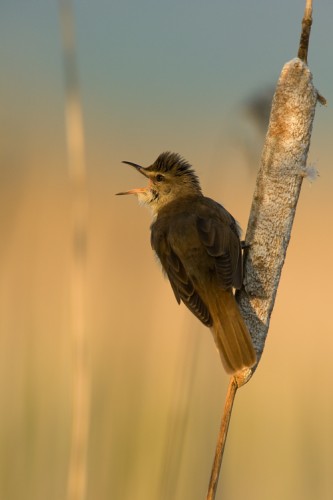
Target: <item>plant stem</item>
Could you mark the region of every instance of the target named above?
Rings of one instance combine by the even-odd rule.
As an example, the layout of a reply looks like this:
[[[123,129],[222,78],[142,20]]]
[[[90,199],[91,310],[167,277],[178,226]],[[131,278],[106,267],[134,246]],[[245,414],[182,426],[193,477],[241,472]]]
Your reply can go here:
[[[236,378],[232,377],[230,380],[226,397],[225,404],[222,416],[218,438],[216,448],[214,460],[212,468],[211,476],[206,500],[214,500],[215,498],[221,467],[225,445],[234,401],[238,386]]]
[[[312,23],[312,0],[306,0],[306,4],[304,14],[302,21],[302,29],[299,47],[298,56],[303,62],[307,64],[308,51],[310,35]]]

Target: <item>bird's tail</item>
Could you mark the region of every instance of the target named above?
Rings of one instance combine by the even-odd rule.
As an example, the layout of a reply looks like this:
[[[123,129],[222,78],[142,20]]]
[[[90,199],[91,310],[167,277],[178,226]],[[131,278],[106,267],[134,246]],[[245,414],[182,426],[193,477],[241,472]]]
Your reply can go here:
[[[256,355],[250,335],[239,310],[234,297],[231,291],[219,291],[219,293],[214,295],[209,302],[213,323],[211,330],[221,358],[223,366],[228,373],[232,374],[246,367],[250,368],[256,361]]]

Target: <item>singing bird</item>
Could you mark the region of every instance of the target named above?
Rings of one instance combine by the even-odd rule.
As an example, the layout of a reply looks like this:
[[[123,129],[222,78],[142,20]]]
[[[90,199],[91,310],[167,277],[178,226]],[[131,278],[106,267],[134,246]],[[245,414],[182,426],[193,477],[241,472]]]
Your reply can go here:
[[[151,166],[145,168],[135,163],[124,161],[124,163],[132,166],[149,180],[147,186],[119,193],[117,195],[136,194],[139,202],[150,207],[153,215],[153,222],[151,226],[151,244],[159,259],[163,269],[170,282],[177,302],[183,302],[194,315],[206,326],[210,328],[226,372],[232,374],[244,368],[253,366],[257,360],[250,335],[241,315],[234,297],[233,288],[238,289],[242,286],[242,252],[239,226],[233,217],[222,205],[203,195],[197,175],[190,164],[178,154],[164,151]]]

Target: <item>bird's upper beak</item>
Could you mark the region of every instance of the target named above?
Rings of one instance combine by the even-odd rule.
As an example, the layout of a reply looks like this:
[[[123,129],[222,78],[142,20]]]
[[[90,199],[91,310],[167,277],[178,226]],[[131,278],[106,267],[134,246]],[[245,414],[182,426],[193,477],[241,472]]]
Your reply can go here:
[[[148,178],[149,178],[149,176],[145,170],[145,168],[139,165],[132,162],[126,161],[121,162],[129,165],[132,166],[143,175]],[[138,194],[145,192],[147,189],[147,187],[143,187],[145,188],[137,188],[133,189],[123,192],[116,193],[116,195]]]

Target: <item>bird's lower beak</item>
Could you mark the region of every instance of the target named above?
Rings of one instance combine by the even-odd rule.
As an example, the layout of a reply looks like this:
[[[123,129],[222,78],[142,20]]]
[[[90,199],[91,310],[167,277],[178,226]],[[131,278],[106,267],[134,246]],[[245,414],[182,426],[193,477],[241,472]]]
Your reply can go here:
[[[137,194],[145,192],[147,188],[137,188],[133,189],[123,192],[116,193],[116,195],[122,195],[133,194]]]

